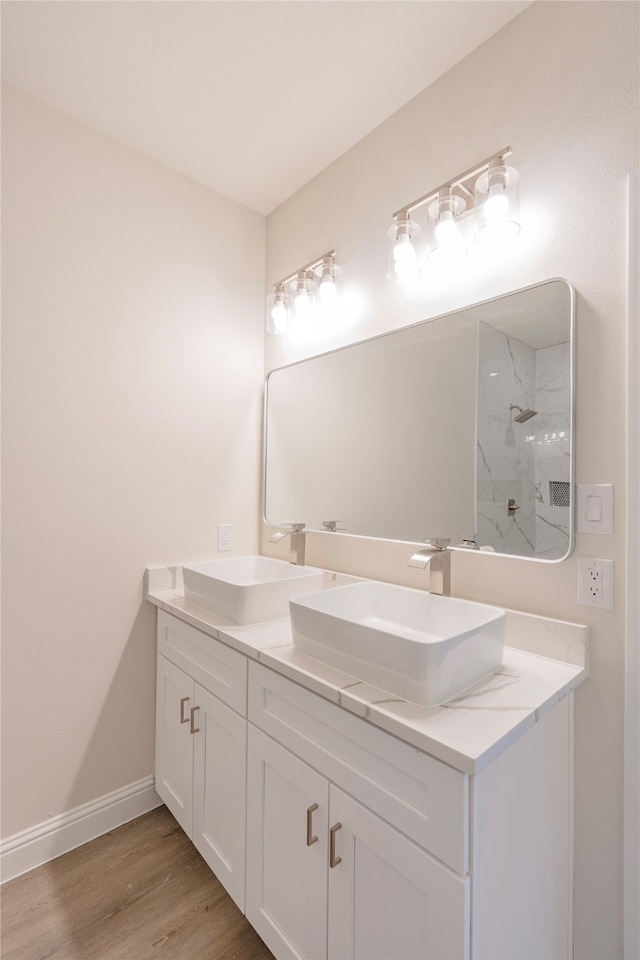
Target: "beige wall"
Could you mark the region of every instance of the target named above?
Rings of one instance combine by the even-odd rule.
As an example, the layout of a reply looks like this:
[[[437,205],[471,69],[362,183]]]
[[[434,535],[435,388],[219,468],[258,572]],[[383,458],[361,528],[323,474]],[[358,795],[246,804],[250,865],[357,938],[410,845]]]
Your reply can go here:
[[[144,567],[215,556],[217,522],[232,522],[236,551],[244,554],[256,551],[263,349],[264,218],[9,88],[3,97],[3,297],[4,475],[3,504],[3,726],[2,829],[5,837],[153,773],[155,609],[141,600]]]
[[[454,590],[458,595],[590,624],[592,676],[576,695],[576,957],[622,957],[622,838],[625,502],[625,258],[626,174],[638,166],[638,4],[630,2],[538,2],[368,136],[267,218],[267,284],[335,246],[349,292],[362,295],[367,309],[342,335],[305,345],[267,336],[266,370],[343,342],[362,338],[556,275],[568,279],[577,289],[577,483],[612,482],[615,486],[615,535],[577,535],[575,554],[565,562],[549,565],[489,556],[456,554],[453,567]],[[408,300],[385,277],[385,233],[393,211],[509,143],[514,150],[512,160],[521,172],[522,239],[500,263],[487,258],[467,262],[455,279],[436,280],[421,299]],[[424,574],[406,568],[407,548],[320,534],[308,537],[307,562],[424,587]],[[613,558],[616,566],[614,611],[594,611],[576,604],[576,557]],[[286,539],[275,550],[262,535],[262,550],[286,556]]]

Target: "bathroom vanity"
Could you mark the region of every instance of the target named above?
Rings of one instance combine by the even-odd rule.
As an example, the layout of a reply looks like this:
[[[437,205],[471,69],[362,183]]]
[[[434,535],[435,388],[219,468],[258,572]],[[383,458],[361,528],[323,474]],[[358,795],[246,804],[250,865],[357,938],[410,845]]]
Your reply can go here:
[[[288,618],[239,627],[184,598],[181,567],[147,571],[146,597],[158,607],[156,789],[241,910],[277,957],[330,958],[535,958],[572,956],[572,823],[573,691],[587,675],[586,627],[508,611],[504,657],[501,670],[441,707],[420,706],[400,699],[295,650]]]

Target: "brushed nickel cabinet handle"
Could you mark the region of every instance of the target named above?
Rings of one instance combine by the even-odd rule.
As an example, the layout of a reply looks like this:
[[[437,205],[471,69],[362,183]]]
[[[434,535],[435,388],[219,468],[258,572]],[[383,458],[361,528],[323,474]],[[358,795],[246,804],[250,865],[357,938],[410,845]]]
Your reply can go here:
[[[338,822],[330,828],[330,868],[336,867],[341,861],[341,857],[335,855],[335,836],[338,830],[342,829],[342,824]]]
[[[183,697],[180,701],[180,720],[181,724],[188,723],[189,721],[189,717],[185,715],[184,708],[186,703],[188,703],[191,697]]]
[[[199,728],[194,726],[194,721],[195,711],[199,710],[199,706],[194,706],[190,711],[190,734],[194,734],[199,732]]]
[[[318,836],[312,834],[312,819],[314,811],[318,809],[318,803],[314,803],[307,808],[306,845],[310,846],[318,841]]]

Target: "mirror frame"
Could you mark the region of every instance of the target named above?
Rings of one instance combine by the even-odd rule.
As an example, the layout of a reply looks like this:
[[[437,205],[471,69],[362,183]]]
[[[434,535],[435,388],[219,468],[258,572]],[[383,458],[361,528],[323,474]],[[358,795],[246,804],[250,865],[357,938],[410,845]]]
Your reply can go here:
[[[270,370],[265,377],[263,404],[262,481],[262,523],[271,527],[282,527],[287,521],[275,523],[266,517],[267,483],[268,403],[269,381],[272,374],[300,365],[309,361],[339,353],[356,346],[366,344],[421,325],[453,316],[476,307],[484,307],[513,295],[526,292],[552,282],[561,282],[569,291],[569,334],[570,338],[569,361],[570,389],[569,419],[571,424],[569,477],[571,501],[570,507],[569,540],[567,551],[563,556],[553,559],[481,550],[454,545],[449,548],[461,552],[549,564],[561,563],[570,557],[575,548],[576,508],[575,478],[576,368],[576,291],[572,284],[563,277],[551,277],[441,314],[378,334],[348,343],[322,353],[315,354]],[[418,544],[422,541],[399,540],[392,538],[384,538],[347,531],[333,531],[305,526],[305,531],[333,536],[372,540],[382,543],[397,543]]]

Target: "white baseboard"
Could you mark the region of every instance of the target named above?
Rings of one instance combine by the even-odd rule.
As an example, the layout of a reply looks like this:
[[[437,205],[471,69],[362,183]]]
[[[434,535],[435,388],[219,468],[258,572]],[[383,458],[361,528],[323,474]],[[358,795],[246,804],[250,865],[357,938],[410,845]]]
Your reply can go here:
[[[7,838],[0,845],[0,875],[3,883],[63,854],[159,806],[162,802],[155,790],[155,781],[152,775]]]

